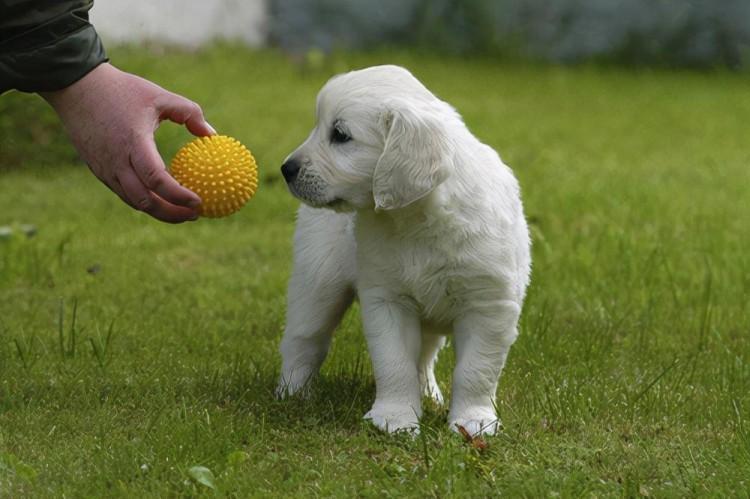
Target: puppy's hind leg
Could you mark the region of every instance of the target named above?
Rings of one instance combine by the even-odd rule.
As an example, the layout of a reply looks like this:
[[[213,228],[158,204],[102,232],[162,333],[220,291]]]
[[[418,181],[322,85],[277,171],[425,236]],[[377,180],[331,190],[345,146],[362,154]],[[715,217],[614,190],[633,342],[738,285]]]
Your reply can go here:
[[[443,405],[444,401],[443,395],[437,383],[434,372],[434,368],[437,361],[438,353],[446,345],[446,337],[438,334],[431,334],[427,331],[423,331],[419,368],[419,376],[423,396],[431,398],[439,405]]]
[[[291,278],[288,285],[286,323],[284,336],[280,346],[282,365],[277,394],[282,397],[295,393],[305,388],[318,371],[326,357],[331,343],[333,333],[355,296],[354,285],[356,270],[354,255],[355,248],[351,231],[351,216],[303,207],[300,211],[294,240],[295,260]]]
[[[351,288],[335,285],[343,283],[328,283],[324,286],[301,288],[294,286],[296,280],[293,276],[290,282],[288,303],[287,324],[280,348],[282,359],[282,369],[276,393],[282,397],[293,394],[307,387],[308,383],[316,376],[328,353],[334,331],[353,300],[355,294]]]

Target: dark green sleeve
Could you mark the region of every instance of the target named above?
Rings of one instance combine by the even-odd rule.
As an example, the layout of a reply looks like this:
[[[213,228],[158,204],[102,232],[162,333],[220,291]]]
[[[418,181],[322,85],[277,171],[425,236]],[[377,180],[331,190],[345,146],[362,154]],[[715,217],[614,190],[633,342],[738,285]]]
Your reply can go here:
[[[93,4],[93,0],[66,1],[62,0],[0,0],[0,93],[13,89],[28,92],[50,91],[64,88],[77,81],[98,65],[107,60],[101,41],[94,28],[88,21],[88,12]]]

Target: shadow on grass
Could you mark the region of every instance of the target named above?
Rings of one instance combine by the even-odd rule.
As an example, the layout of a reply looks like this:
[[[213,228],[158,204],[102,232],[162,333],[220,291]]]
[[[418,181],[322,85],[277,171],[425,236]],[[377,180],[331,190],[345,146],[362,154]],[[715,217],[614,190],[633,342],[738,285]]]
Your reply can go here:
[[[370,407],[375,395],[374,381],[370,378],[361,378],[348,374],[322,375],[311,384],[308,396],[294,395],[281,399],[275,394],[279,367],[271,364],[259,365],[249,361],[238,360],[227,368],[209,370],[197,376],[194,397],[240,414],[245,413],[280,429],[296,428],[314,430],[358,430],[362,428],[362,417]]]
[[[198,381],[194,389],[194,397],[235,413],[250,415],[279,430],[294,429],[308,431],[340,431],[355,432],[374,427],[363,419],[364,414],[370,409],[375,398],[375,384],[371,376],[360,376],[342,369],[335,373],[323,373],[312,382],[306,395],[300,394],[279,398],[276,393],[278,370],[272,365],[259,366],[250,362],[235,362],[230,369],[206,372],[198,376]],[[422,425],[433,428],[446,427],[447,407],[438,405],[429,399],[424,399]]]

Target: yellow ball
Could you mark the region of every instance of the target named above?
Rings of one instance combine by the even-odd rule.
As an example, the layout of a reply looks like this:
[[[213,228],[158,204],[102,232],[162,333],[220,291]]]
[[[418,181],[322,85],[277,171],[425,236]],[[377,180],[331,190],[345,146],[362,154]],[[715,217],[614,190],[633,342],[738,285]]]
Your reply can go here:
[[[241,209],[254,194],[258,185],[258,174],[256,162],[249,150],[239,142],[231,137],[215,135],[197,138],[184,146],[177,152],[170,165],[170,173],[181,185],[196,193],[201,199],[200,215],[209,218],[218,218],[230,215]]]

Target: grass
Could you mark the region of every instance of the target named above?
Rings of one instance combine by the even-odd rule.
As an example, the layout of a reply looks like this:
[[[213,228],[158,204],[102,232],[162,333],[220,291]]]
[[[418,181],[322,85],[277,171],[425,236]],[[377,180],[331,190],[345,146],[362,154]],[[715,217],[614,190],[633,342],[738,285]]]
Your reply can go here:
[[[261,188],[249,207],[229,218],[168,227],[130,210],[71,158],[47,109],[33,97],[16,94],[2,96],[0,191],[0,363],[0,497],[339,496],[383,497],[482,496],[746,497],[750,486],[750,230],[750,151],[747,147],[748,79],[734,74],[503,65],[485,60],[450,60],[399,52],[334,56],[320,68],[303,70],[275,52],[216,46],[194,53],[146,48],[113,50],[113,62],[200,102],[214,127],[250,146],[260,166]],[[477,136],[498,149],[520,178],[534,239],[534,273],[517,340],[500,384],[497,407],[506,429],[483,452],[447,430],[442,407],[429,407],[419,439],[379,434],[361,419],[373,400],[374,388],[357,310],[345,317],[311,401],[274,399],[295,206],[277,172],[283,157],[308,135],[316,90],[333,72],[385,62],[406,65],[441,97],[455,105]],[[169,158],[189,136],[177,126],[163,125],[157,136],[164,156]],[[442,388],[448,389],[453,354],[445,351],[438,368]]]

